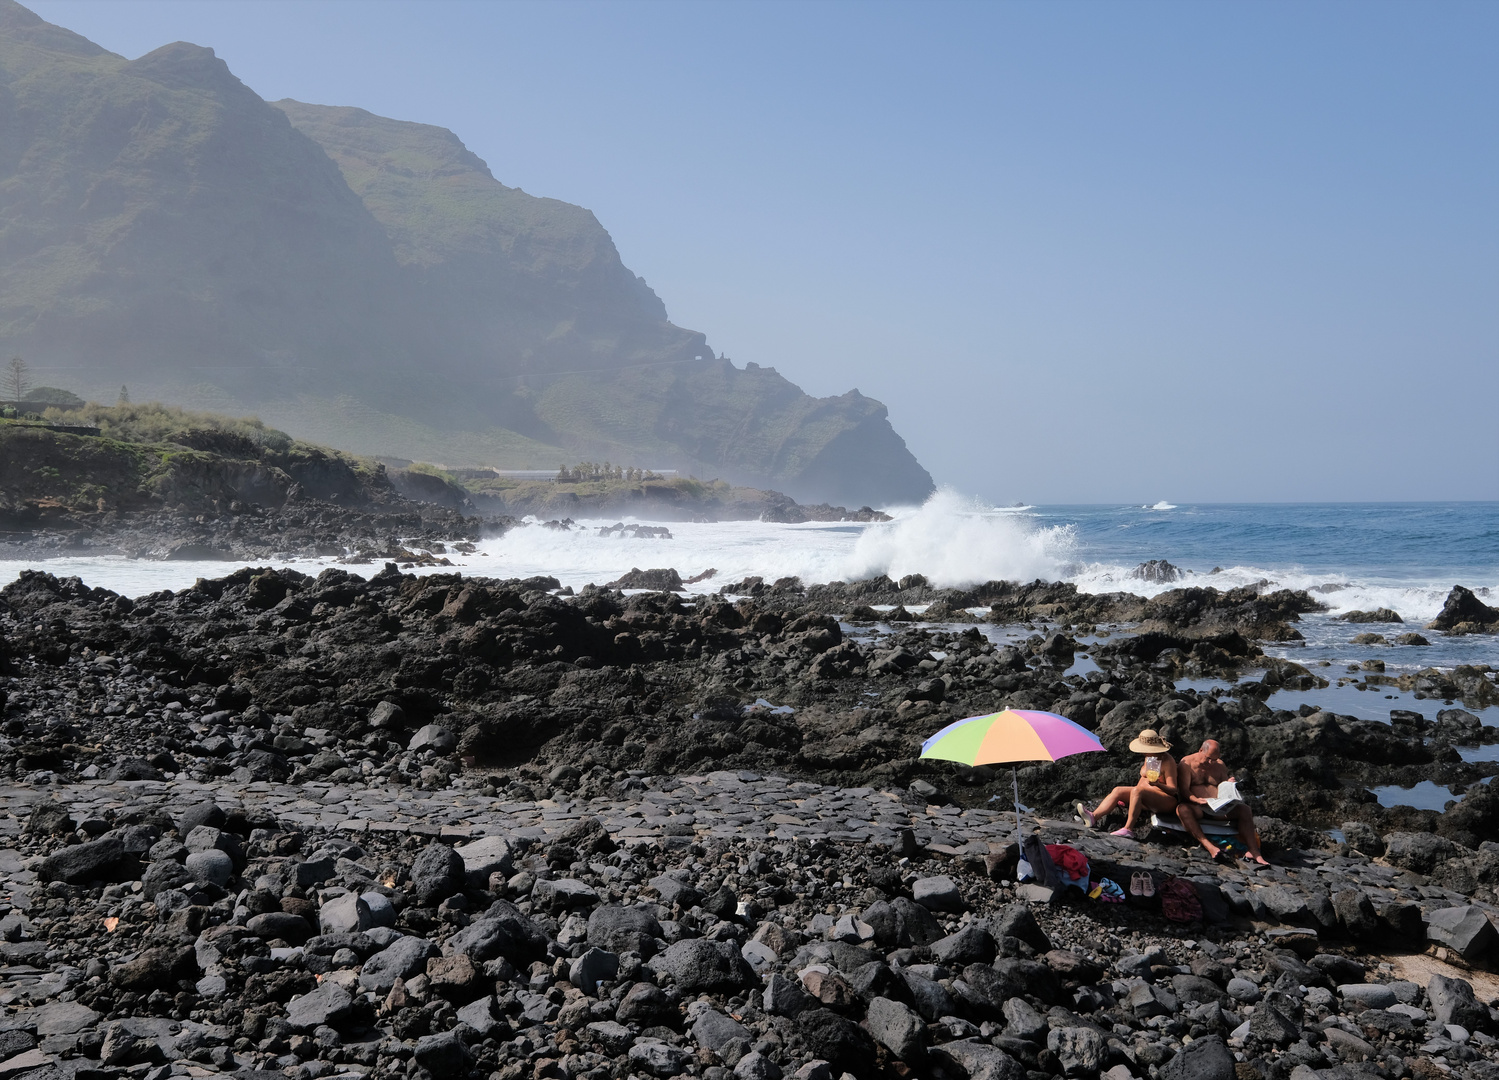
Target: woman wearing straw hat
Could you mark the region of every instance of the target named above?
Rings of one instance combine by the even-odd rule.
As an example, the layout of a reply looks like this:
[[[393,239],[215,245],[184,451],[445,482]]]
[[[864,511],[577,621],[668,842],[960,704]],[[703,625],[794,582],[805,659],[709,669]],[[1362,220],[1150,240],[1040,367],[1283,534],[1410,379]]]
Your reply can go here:
[[[1144,729],[1129,745],[1129,751],[1145,756],[1141,764],[1138,781],[1135,785],[1117,787],[1091,812],[1082,802],[1074,804],[1076,811],[1088,827],[1093,828],[1119,805],[1128,806],[1125,825],[1112,833],[1116,836],[1142,839],[1150,828],[1138,826],[1137,820],[1144,813],[1173,814],[1179,801],[1177,778],[1177,763],[1170,753],[1170,744],[1153,729]]]

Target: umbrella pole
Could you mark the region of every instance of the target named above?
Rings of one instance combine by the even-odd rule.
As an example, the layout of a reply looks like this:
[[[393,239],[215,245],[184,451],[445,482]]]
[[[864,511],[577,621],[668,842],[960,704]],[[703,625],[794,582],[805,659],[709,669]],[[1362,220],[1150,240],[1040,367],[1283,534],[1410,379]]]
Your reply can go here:
[[[1012,765],[1012,782],[1014,786],[1014,801],[1017,825],[1017,846],[1021,845],[1023,841],[1023,835],[1021,817],[1021,806],[1018,793],[1018,767]]]

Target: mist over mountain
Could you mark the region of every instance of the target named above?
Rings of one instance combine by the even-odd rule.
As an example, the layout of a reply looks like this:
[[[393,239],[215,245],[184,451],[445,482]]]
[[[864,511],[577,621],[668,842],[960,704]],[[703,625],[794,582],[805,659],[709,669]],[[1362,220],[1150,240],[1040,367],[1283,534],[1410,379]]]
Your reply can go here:
[[[680,469],[851,504],[918,501],[933,484],[890,425],[883,404],[854,392],[814,400],[773,370],[717,359],[703,334],[672,325],[660,298],[624,265],[608,233],[587,209],[506,187],[451,131],[344,108],[262,100],[207,48],[178,41],[129,62],[7,0],[0,0],[0,349],[19,354],[47,381],[108,401],[126,384],[133,395],[220,409],[255,411],[271,423],[349,450],[472,464],[544,468],[583,458]]]

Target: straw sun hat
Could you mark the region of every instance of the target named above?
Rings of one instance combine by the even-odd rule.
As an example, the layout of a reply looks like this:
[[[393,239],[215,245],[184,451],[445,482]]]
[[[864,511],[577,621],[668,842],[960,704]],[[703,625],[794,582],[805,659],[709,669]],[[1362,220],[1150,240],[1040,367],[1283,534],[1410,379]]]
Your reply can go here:
[[[1169,743],[1165,740],[1153,729],[1143,729],[1138,737],[1129,744],[1129,751],[1144,754],[1154,754],[1169,753],[1171,748]]]

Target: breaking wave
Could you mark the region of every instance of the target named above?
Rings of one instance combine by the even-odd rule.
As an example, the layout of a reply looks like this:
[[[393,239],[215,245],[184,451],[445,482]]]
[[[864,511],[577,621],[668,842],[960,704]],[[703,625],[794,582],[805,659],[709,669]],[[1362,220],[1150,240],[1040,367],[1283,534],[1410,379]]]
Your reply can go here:
[[[904,513],[893,521],[868,527],[860,534],[845,564],[843,579],[854,580],[881,574],[897,579],[910,574],[922,574],[935,586],[961,586],[999,579],[1024,581],[1064,578],[1078,543],[1073,525],[1037,526],[1032,519],[1013,508],[1000,509],[942,488],[916,509]]]

